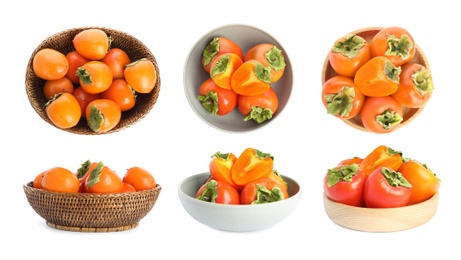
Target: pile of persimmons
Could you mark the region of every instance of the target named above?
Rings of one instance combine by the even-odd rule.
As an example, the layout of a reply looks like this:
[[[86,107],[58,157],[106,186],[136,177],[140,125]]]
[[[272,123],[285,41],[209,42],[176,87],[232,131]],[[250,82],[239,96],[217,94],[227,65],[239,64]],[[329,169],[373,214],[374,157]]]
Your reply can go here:
[[[424,163],[412,158],[404,157],[402,152],[383,145],[379,145],[364,157],[352,157],[341,161],[335,166],[329,169],[324,177],[323,186],[325,194],[330,200],[351,206],[373,208],[390,208],[401,207],[421,203],[431,198],[438,192],[440,185],[440,180],[432,170]]]
[[[206,46],[203,50],[201,64],[210,77],[205,80],[200,86],[198,99],[200,100],[204,108],[213,115],[224,116],[237,108],[244,117],[245,122],[250,120],[260,123],[270,119],[278,108],[278,97],[271,85],[276,82],[283,76],[286,65],[284,56],[281,50],[273,44],[269,43],[263,43],[257,44],[244,53],[239,45],[229,38],[223,37],[215,37]]]
[[[388,133],[393,131],[402,123],[405,109],[420,109],[427,103],[431,96],[434,88],[431,74],[424,59],[416,59],[416,54],[421,55],[418,51],[417,46],[412,36],[406,29],[399,27],[387,27],[378,30],[369,41],[358,34],[352,33],[346,35],[336,41],[330,50],[328,58],[329,63],[336,74],[323,83],[322,94],[322,101],[328,113],[342,119],[351,119],[355,117],[359,117],[364,127],[373,133]]]
[[[254,148],[248,147],[238,156],[232,153],[225,153],[217,152],[211,156],[211,160],[209,164],[210,177],[201,185],[196,194],[196,199],[208,202],[222,204],[262,204],[274,202],[289,198],[288,189],[288,185],[280,174],[274,170],[274,158],[270,153],[266,153]]]
[[[33,181],[33,187],[39,189],[43,189],[48,191],[74,193],[110,193],[133,192],[151,189],[157,186],[156,180],[150,172],[144,168],[136,166],[127,169],[123,176],[119,175],[117,172],[100,162],[93,162],[87,159],[75,172],[63,167],[53,167],[38,174]]]
[[[93,28],[83,30],[74,36],[72,43],[74,50],[68,53],[64,53],[52,48],[45,48],[38,51],[33,58],[33,70],[36,76],[46,81],[42,90],[47,101],[46,106],[46,113],[51,122],[56,126],[63,129],[71,128],[77,125],[82,118],[86,120],[89,126],[94,132],[103,133],[111,130],[120,122],[122,113],[135,107],[137,93],[147,94],[151,92],[155,86],[158,76],[153,63],[145,58],[132,61],[124,49],[111,47],[112,37],[101,29]]]

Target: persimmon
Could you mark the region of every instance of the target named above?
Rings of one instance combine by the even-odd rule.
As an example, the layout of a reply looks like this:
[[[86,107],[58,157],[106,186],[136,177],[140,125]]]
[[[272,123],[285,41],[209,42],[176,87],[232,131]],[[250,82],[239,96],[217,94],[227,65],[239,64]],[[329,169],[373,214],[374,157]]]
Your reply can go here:
[[[337,74],[353,78],[358,69],[371,59],[371,51],[368,42],[362,37],[358,35],[350,33],[344,36],[339,39],[335,42],[328,55],[329,62],[331,66]]]
[[[43,177],[46,171],[44,171],[40,173],[36,175],[36,176],[33,181],[33,187],[38,189],[42,189],[42,185],[41,185]]]
[[[380,30],[372,39],[370,43],[370,48],[372,57],[380,56],[384,56],[388,58],[395,66],[400,66],[412,60],[416,53],[416,45],[414,40],[411,34],[405,29],[401,27],[387,27]]]
[[[371,59],[358,69],[356,73],[354,78],[354,82],[356,85],[365,96],[374,97],[379,97],[388,96],[396,92],[399,87],[401,68],[396,66],[387,58],[383,56],[378,56]]]
[[[56,94],[65,92],[73,94],[74,88],[74,86],[71,80],[66,77],[64,77],[54,80],[47,80],[44,85],[43,89],[44,95],[47,100],[51,100]]]
[[[218,56],[214,59],[211,65],[210,72],[210,76],[217,85],[222,88],[232,90],[231,83],[231,79],[233,74],[243,63],[242,59],[238,55],[234,53],[226,53]]]
[[[236,93],[241,95],[252,96],[261,94],[269,90],[271,86],[270,73],[270,68],[266,67],[260,62],[256,60],[248,60],[241,65],[233,74],[231,80],[231,87]]]
[[[395,99],[405,107],[414,108],[419,108],[424,106],[429,100],[432,94],[434,87],[430,70],[421,64],[417,63],[407,63],[401,67],[402,71],[400,77],[400,85],[398,90],[394,93],[392,95]]]
[[[112,71],[109,66],[102,62],[94,60],[89,62],[78,68],[76,73],[79,78],[79,82],[81,86],[86,92],[94,94],[103,92],[109,88],[113,80],[113,76]]]
[[[124,77],[130,87],[138,93],[146,94],[152,91],[156,85],[158,77],[156,69],[153,63],[149,60],[145,58],[137,60],[126,65],[124,71]]]
[[[69,66],[68,70],[65,76],[75,84],[79,84],[79,78],[76,74],[78,68],[82,66],[86,63],[90,61],[90,60],[84,57],[76,51],[75,50],[66,54],[66,59],[68,60]]]
[[[127,183],[123,183],[122,191],[120,192],[136,192],[136,190],[132,185]]]
[[[90,60],[99,60],[103,58],[107,53],[109,49],[112,39],[108,36],[106,32],[100,29],[96,28],[91,28],[83,30],[75,35],[72,41],[73,45],[78,53]]]
[[[50,100],[45,104],[45,109],[47,116],[52,123],[57,127],[62,129],[66,129],[71,128],[77,125],[81,118],[81,111],[80,106],[77,100],[74,95],[70,93],[65,92],[63,93],[58,93]]]
[[[127,53],[123,50],[119,48],[111,48],[104,57],[99,61],[101,61],[109,66],[113,73],[113,78],[116,79],[124,78],[124,72],[125,66],[129,64],[131,62],[130,58]]]
[[[146,190],[151,189],[156,187],[156,181],[152,174],[147,170],[146,169],[141,167],[136,166],[128,169],[122,179],[123,182],[132,185],[135,189],[137,191]]]
[[[104,99],[109,99],[113,101],[118,104],[122,112],[132,109],[135,105],[137,96],[135,92],[128,84],[125,79],[119,78],[121,79],[114,79],[112,83],[108,89],[101,93],[100,92],[100,97]]]
[[[103,133],[107,132],[111,130],[117,126],[121,119],[121,110],[119,105],[113,101],[109,99],[96,99],[88,104],[86,110],[86,118],[88,126],[95,132],[99,133]]]
[[[240,46],[235,42],[225,37],[214,37],[205,47],[202,53],[201,63],[206,72],[210,73],[211,64],[215,58],[221,54],[226,53],[234,53],[238,55],[243,61],[244,55],[242,50]]]
[[[275,45],[271,43],[262,43],[255,45],[249,49],[244,58],[244,62],[250,60],[258,60],[264,66],[270,68],[270,79],[271,83],[277,82],[283,75],[286,67],[285,59],[284,55],[281,50]]]
[[[54,167],[44,172],[41,184],[42,189],[50,191],[63,192],[78,192],[80,187],[80,183],[77,177],[73,172],[68,169],[61,167]]]
[[[118,174],[113,170],[105,165],[100,161],[97,166],[91,170],[88,177],[85,181],[85,188],[86,192],[91,193],[114,193],[121,192],[123,188],[123,184],[122,180]]]
[[[40,78],[46,80],[55,80],[64,77],[68,71],[69,67],[69,63],[64,54],[57,50],[50,48],[45,48],[40,50],[34,55],[32,63],[32,67],[35,74]]]

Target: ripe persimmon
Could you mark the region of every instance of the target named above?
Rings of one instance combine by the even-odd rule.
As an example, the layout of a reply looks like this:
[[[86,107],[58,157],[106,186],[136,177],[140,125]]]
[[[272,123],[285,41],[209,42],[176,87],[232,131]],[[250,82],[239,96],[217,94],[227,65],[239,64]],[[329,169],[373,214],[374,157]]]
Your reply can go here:
[[[46,171],[44,171],[40,173],[36,175],[36,176],[33,181],[33,187],[38,189],[42,189],[42,185],[41,184],[43,177],[43,176]]]
[[[138,191],[151,189],[156,187],[156,181],[152,174],[147,170],[141,167],[139,167],[135,166],[128,169],[122,179],[124,183],[126,183],[130,184]]]
[[[109,131],[113,129],[120,122],[122,113],[120,106],[114,101],[107,99],[100,98],[93,101],[88,104],[86,108],[86,118],[88,126],[95,132],[100,133],[104,133]]]
[[[122,193],[123,192],[136,192],[136,190],[132,185],[127,183],[123,183]]]
[[[113,170],[105,165],[100,161],[97,166],[91,170],[88,177],[85,181],[85,188],[86,192],[93,193],[112,193],[121,192],[123,188],[123,184],[122,180],[118,174]]]
[[[80,183],[77,177],[73,172],[68,169],[61,167],[54,167],[44,172],[41,184],[42,189],[50,191],[65,192],[78,192],[79,190]]]

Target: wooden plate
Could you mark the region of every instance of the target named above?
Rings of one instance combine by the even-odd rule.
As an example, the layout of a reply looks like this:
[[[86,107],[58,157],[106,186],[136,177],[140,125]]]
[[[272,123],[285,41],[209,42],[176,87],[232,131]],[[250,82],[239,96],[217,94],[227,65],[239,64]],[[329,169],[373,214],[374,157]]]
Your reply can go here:
[[[424,107],[414,108],[403,107],[403,120],[397,129],[403,127],[409,123],[420,114]],[[372,39],[383,27],[369,27],[353,31],[352,33],[363,37],[366,41],[370,43]],[[327,56],[323,65],[322,76],[322,86],[329,79],[337,74],[330,65],[328,55]],[[420,47],[416,43],[416,52],[414,58],[409,62],[415,62],[420,64],[424,66],[429,70],[430,70],[429,62]],[[360,114],[350,119],[340,119],[350,126],[363,131],[369,132],[370,131],[363,126],[361,119]]]
[[[435,215],[438,207],[439,193],[436,193],[433,197],[424,202],[404,207],[394,208],[368,208],[356,207],[334,202],[327,198],[325,193],[323,197],[325,211],[330,219],[337,224],[346,228],[360,231],[373,232],[393,232],[406,230],[417,227],[426,223]]]

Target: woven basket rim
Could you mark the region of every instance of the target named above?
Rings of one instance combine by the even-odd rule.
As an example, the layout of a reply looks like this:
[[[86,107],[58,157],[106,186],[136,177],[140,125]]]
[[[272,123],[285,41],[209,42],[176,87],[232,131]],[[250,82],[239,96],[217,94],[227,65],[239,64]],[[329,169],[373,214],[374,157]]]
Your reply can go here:
[[[73,192],[75,193],[69,192],[64,192],[50,191],[42,189],[34,188],[33,185],[33,181],[29,181],[23,185],[24,188],[29,190],[33,192],[39,192],[45,194],[49,194],[54,196],[65,197],[81,197],[90,198],[94,197],[98,198],[102,198],[125,197],[134,197],[153,192],[159,192],[162,188],[161,184],[156,184],[156,187],[151,189],[139,191],[131,192],[127,192],[105,193],[93,193]]]
[[[60,31],[44,39],[33,51],[30,56],[27,66],[25,77],[26,93],[29,100],[30,104],[38,115],[46,122],[57,129],[75,134],[84,135],[100,135],[118,132],[131,126],[143,119],[152,109],[156,103],[160,92],[161,81],[160,70],[155,56],[147,46],[137,38],[130,34],[122,31],[106,27],[96,26],[88,26],[84,27],[76,27]],[[67,43],[58,41],[63,38],[70,39],[74,37],[77,33],[87,29],[99,29],[104,30],[109,36],[118,35],[119,42],[116,37],[112,42],[111,48],[115,48],[124,45],[131,47],[130,50],[123,48],[130,56],[131,62],[142,58],[146,58],[152,62],[157,73],[157,81],[153,90],[149,93],[145,94],[137,93],[137,102],[134,108],[128,111],[122,112],[122,118],[120,122],[116,127],[109,131],[100,133],[92,130],[86,125],[86,121],[82,118],[76,127],[64,129],[55,126],[49,119],[46,114],[45,107],[46,99],[42,95],[38,87],[42,86],[45,81],[37,77],[33,71],[32,66],[34,56],[39,50],[49,47],[57,49],[65,49],[69,51],[75,49],[70,41]]]

